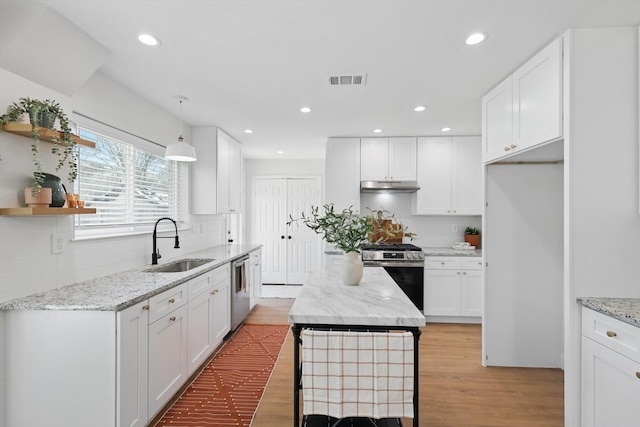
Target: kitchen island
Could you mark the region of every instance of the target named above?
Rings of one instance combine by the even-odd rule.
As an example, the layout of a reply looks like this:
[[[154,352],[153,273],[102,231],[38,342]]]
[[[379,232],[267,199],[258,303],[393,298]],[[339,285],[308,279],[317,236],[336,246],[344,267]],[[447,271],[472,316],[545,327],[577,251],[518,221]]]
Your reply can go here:
[[[413,426],[418,427],[418,343],[420,335],[420,327],[426,324],[425,318],[383,268],[370,267],[365,269],[361,283],[356,286],[348,286],[341,283],[338,269],[329,268],[310,274],[306,279],[301,293],[294,303],[289,313],[289,321],[293,324],[292,329],[295,338],[294,351],[294,427],[299,425],[299,396],[302,374],[300,361],[301,331],[306,330],[357,331],[379,332],[392,334],[396,331],[409,331],[413,336]]]

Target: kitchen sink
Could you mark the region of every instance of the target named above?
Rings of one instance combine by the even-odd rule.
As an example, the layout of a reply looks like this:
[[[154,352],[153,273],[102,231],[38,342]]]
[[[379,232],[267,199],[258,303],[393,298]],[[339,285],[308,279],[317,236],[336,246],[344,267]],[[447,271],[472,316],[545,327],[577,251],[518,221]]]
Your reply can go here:
[[[214,261],[216,259],[184,259],[175,261],[159,266],[144,270],[146,272],[160,272],[164,273],[179,272],[185,272],[201,266],[207,263]]]

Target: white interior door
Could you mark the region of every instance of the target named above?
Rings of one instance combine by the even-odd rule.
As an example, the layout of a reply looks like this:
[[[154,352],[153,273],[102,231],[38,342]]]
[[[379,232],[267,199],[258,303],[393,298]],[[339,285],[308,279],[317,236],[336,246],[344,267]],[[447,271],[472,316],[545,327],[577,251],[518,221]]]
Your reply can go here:
[[[302,284],[306,273],[320,265],[321,240],[318,235],[299,222],[287,227],[289,217],[299,218],[303,212],[310,213],[311,207],[320,205],[320,182],[318,178],[256,178],[253,183],[254,189],[254,236],[252,241],[263,244],[263,257],[262,278],[264,284]]]
[[[287,247],[287,284],[302,284],[306,273],[320,266],[320,240],[317,234],[299,221],[288,226]],[[312,206],[318,206],[320,199],[319,179],[287,179],[287,203],[288,213],[298,219],[302,214],[309,215]]]
[[[286,210],[286,187],[287,183],[285,179],[260,178],[254,180],[253,187],[254,201],[253,199],[255,241],[263,244],[262,253],[262,274],[263,283],[281,284],[286,283],[286,254],[287,244],[286,235],[287,231],[286,220],[288,216]]]

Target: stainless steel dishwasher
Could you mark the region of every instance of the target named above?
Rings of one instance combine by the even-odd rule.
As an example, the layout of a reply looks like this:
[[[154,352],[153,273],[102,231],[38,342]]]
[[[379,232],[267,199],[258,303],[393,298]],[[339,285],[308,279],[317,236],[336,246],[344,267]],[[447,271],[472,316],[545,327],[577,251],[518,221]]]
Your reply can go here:
[[[249,271],[250,257],[247,255],[232,261],[231,280],[232,297],[231,300],[231,330],[235,330],[244,320],[248,314],[250,309]]]

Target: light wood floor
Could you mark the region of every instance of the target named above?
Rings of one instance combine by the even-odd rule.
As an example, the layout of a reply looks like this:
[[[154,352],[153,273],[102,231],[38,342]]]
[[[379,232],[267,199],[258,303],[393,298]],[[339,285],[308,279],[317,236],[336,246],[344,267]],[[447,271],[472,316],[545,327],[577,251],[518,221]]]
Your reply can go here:
[[[420,344],[420,427],[552,427],[564,425],[563,371],[556,369],[541,369],[481,367],[481,327],[477,325],[430,324],[423,328]],[[292,395],[293,391],[293,359],[292,336],[289,334],[252,423],[250,427],[288,427],[293,425]],[[277,324],[288,323],[287,314],[293,301],[289,299],[263,299],[247,318],[246,323],[264,323]],[[404,427],[412,426],[412,420],[404,420]]]

